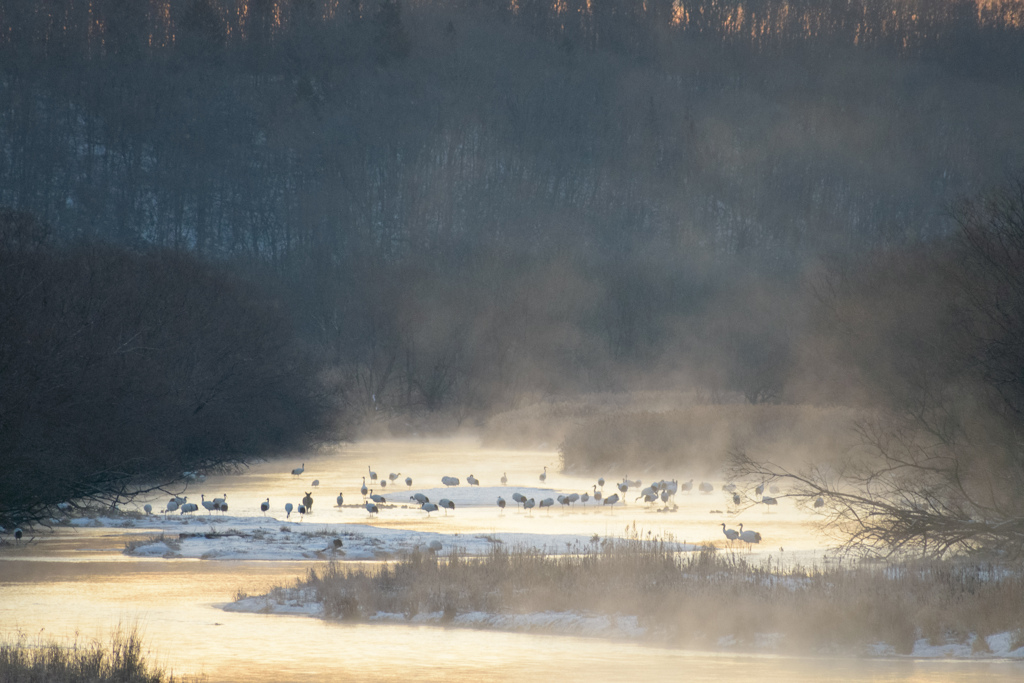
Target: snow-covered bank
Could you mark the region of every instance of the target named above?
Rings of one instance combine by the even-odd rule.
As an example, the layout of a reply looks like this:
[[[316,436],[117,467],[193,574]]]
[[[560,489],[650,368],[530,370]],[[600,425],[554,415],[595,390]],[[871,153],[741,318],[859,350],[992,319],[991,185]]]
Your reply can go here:
[[[125,554],[143,557],[189,558],[212,560],[327,560],[350,561],[384,560],[438,543],[445,549],[457,548],[466,555],[484,555],[496,544],[535,549],[546,553],[557,554],[581,550],[600,539],[570,534],[496,533],[490,534],[445,533],[382,527],[356,523],[311,523],[259,517],[245,518],[211,515],[192,519],[178,517],[165,518],[152,516],[138,523],[161,534],[127,544]],[[88,525],[124,527],[124,521],[111,518],[88,519]],[[692,544],[673,543],[669,547],[678,551],[691,551],[698,548]]]
[[[398,623],[412,625],[444,626],[486,629],[515,632],[541,632],[562,635],[627,638],[642,638],[648,631],[639,625],[637,616],[611,616],[572,612],[543,612],[523,614],[499,614],[475,611],[447,616],[443,611],[408,614],[380,612],[365,617],[365,621],[372,623]],[[281,592],[275,596],[246,597],[223,607],[224,611],[323,617],[323,607],[298,588]]]
[[[370,623],[389,623],[486,629],[514,632],[537,632],[564,635],[610,638],[642,639],[650,634],[635,616],[605,615],[568,611],[519,614],[499,614],[476,611],[452,615],[439,611],[407,615],[399,613],[378,612],[363,619]],[[882,642],[873,644],[860,654],[864,656],[913,659],[953,659],[976,660],[1007,659],[1024,660],[1024,646],[1013,648],[1015,640],[1013,632],[1004,632],[981,639],[985,646],[979,646],[977,636],[972,636],[967,643],[934,643],[925,638],[917,639],[910,654],[898,654],[893,646]],[[223,606],[224,611],[301,616],[324,618],[323,608],[306,589],[279,590],[272,595],[245,597]],[[718,639],[717,650],[725,652],[755,651],[764,653],[785,651],[786,639],[781,633],[757,633],[752,642],[729,635]]]

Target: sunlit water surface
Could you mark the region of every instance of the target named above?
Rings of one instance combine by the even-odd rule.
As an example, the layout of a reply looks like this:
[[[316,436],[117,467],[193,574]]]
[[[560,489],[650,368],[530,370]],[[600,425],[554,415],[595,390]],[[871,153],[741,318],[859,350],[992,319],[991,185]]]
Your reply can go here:
[[[648,646],[635,642],[387,624],[343,624],[305,617],[232,613],[219,609],[239,591],[257,593],[300,576],[312,563],[175,560],[129,557],[120,553],[127,538],[150,530],[70,529],[38,537],[32,544],[0,549],[0,635],[28,634],[70,639],[102,639],[120,623],[140,625],[154,660],[181,674],[205,674],[211,681],[408,680],[518,680],[556,676],[561,680],[632,680],[653,675],[676,680],[752,679],[774,681],[1024,681],[1024,664],[998,661],[976,662],[797,658],[755,654],[701,653]],[[357,489],[369,464],[382,476],[395,471],[414,478],[414,490],[437,487],[442,474],[461,477],[463,485],[449,494],[457,503],[467,474],[474,473],[483,486],[498,486],[501,473],[508,472],[509,492],[519,487],[551,487],[552,493],[588,490],[595,477],[571,477],[557,473],[557,454],[550,451],[504,451],[481,449],[467,440],[365,443],[305,459],[305,472],[298,478],[287,473],[301,463],[265,463],[236,476],[210,478],[188,494],[228,495],[231,515],[255,515],[260,501],[270,497],[279,518],[286,499],[296,502],[306,490],[332,502],[340,489],[351,502],[362,502]],[[426,516],[413,506],[387,509],[371,521],[362,508],[320,505],[302,524],[354,522],[436,531],[469,533],[516,531],[622,535],[627,526],[687,541],[722,543],[720,521],[735,527],[741,520],[766,538],[756,557],[808,562],[825,561],[824,543],[813,531],[809,515],[785,501],[769,512],[761,505],[738,511],[729,507],[717,481],[715,494],[678,496],[679,510],[658,513],[632,501],[624,508],[521,513],[509,507],[502,516],[493,505],[459,506],[454,514]],[[686,472],[608,472],[605,492],[626,474],[634,479],[691,478]],[[384,491],[389,498],[408,500],[407,486],[403,482]],[[537,475],[548,464],[548,481],[542,486]],[[319,492],[308,485],[319,478]]]

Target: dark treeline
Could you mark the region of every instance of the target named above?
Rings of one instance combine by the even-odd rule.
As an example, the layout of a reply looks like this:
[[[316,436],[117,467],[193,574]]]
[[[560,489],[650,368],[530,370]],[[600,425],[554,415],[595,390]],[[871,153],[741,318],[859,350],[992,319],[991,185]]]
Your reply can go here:
[[[174,482],[186,472],[197,472],[309,446],[310,440],[333,429],[327,403],[286,317],[259,289],[182,252],[158,251],[135,253],[107,246],[62,244],[28,214],[0,210],[0,463],[0,524],[44,517],[50,506],[72,500],[122,501],[131,497],[143,478],[151,487]]]
[[[530,394],[675,387],[684,382],[737,392],[751,402],[847,400],[800,368],[807,362],[806,274],[837,255],[887,253],[941,238],[953,230],[944,210],[952,200],[998,184],[1024,165],[1024,55],[1020,2],[913,2],[900,0],[562,3],[159,0],[0,2],[0,205],[31,213],[52,228],[58,243],[138,269],[146,259],[229,273],[246,293],[257,281],[301,345],[305,380],[336,397],[346,416],[442,413],[456,421],[515,406]]]

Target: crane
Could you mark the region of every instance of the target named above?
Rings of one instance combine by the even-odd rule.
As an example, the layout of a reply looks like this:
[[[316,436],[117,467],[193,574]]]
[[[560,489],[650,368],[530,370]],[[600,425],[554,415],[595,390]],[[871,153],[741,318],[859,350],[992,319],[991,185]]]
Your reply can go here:
[[[749,544],[759,543],[762,539],[760,533],[752,530],[744,530],[742,522],[739,526],[739,539]]]

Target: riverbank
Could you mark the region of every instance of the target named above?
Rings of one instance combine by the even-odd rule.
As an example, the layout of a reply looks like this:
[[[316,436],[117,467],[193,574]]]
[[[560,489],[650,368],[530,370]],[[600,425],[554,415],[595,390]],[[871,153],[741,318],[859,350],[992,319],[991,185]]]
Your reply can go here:
[[[439,555],[417,551],[395,562],[376,566],[350,566],[335,562],[309,570],[305,578],[289,586],[279,586],[261,596],[240,595],[226,610],[314,616],[332,620],[420,624],[639,639],[679,648],[725,651],[985,659],[999,658],[1024,659],[1024,576],[1018,567],[962,562],[939,562],[782,569],[751,565],[737,553],[707,550],[681,555],[662,543],[634,539],[586,544],[567,556],[496,545],[485,557],[473,558],[455,550]]]

